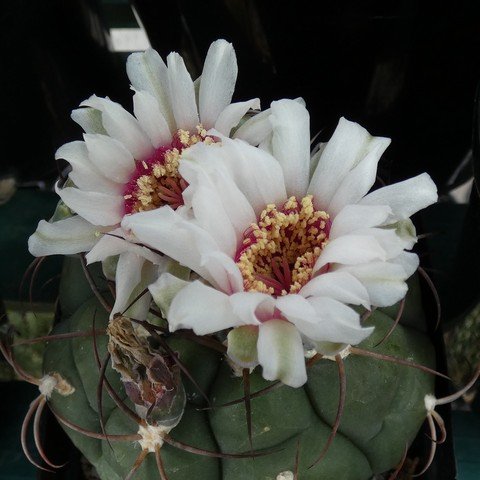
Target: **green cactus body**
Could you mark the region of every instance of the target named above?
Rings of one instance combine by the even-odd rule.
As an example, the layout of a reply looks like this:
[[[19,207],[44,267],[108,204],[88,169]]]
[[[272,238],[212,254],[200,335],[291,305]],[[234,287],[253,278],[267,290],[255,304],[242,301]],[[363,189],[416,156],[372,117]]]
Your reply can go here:
[[[205,479],[212,480],[273,480],[293,477],[297,452],[299,456],[298,479],[303,480],[368,480],[375,474],[391,469],[401,460],[406,444],[411,443],[426,416],[424,396],[433,392],[434,379],[430,374],[405,366],[351,354],[344,359],[347,380],[345,408],[337,435],[326,455],[317,465],[311,468],[327,441],[337,412],[339,397],[339,376],[336,362],[324,358],[309,368],[307,385],[297,389],[281,386],[251,400],[253,448],[257,451],[268,450],[274,452],[257,458],[236,459],[214,458],[186,452],[165,444],[161,447],[161,454],[169,480]],[[53,410],[77,425],[94,432],[101,432],[95,394],[99,377],[91,337],[80,337],[48,342],[44,360],[44,373],[57,372],[75,388],[74,394],[64,397],[54,391],[49,402]],[[244,403],[202,411],[206,403],[194,385],[185,377],[184,382],[188,405],[180,422],[170,433],[171,437],[183,443],[210,451],[232,453],[248,452],[250,448]],[[231,369],[219,353],[184,338],[173,336],[167,339],[203,391],[207,393],[213,406],[244,397],[243,380],[232,375]],[[433,367],[434,351],[425,335],[409,326],[398,326],[386,342],[374,347],[391,327],[396,310],[390,309],[387,313],[375,312],[366,322],[376,327],[374,334],[358,347]],[[64,427],[76,445],[97,469],[101,478],[111,480],[125,478],[141,450],[139,443],[130,441],[111,441],[113,449],[104,441],[88,437]],[[105,327],[109,318],[95,298],[86,299],[76,288],[72,297],[64,287],[62,301],[69,312],[77,310],[57,326],[55,333],[91,330],[94,315],[97,328]],[[138,427],[135,422],[121,412],[104,391],[103,398],[103,411],[107,433],[112,435],[137,433]],[[159,478],[154,454],[149,454],[138,471],[136,478],[142,479]],[[250,375],[250,390],[255,393],[269,384],[257,369]],[[117,392],[123,392],[119,374],[108,367],[107,378]],[[418,304],[407,301],[406,320],[410,322],[419,315]],[[97,338],[100,357],[105,358],[107,337],[103,335]],[[83,285],[75,275],[63,281],[76,281],[81,289]]]

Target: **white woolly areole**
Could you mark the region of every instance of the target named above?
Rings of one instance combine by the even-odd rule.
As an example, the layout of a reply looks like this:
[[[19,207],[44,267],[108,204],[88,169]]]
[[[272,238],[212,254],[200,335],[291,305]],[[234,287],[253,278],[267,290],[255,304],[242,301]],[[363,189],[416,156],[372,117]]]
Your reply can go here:
[[[153,453],[157,450],[155,449],[162,447],[163,443],[163,436],[168,433],[171,429],[171,427],[167,427],[148,425],[139,427],[138,433],[142,438],[138,441],[143,450]]]
[[[435,396],[431,394],[427,394],[424,398],[425,407],[428,413],[434,410],[436,405],[437,400]]]
[[[46,375],[40,379],[39,389],[41,394],[44,395],[47,399],[50,398],[54,390],[57,385],[58,381],[55,377],[47,374],[48,375]]]
[[[328,359],[326,360],[336,361],[335,358],[338,355],[340,355],[341,359],[345,359],[346,358],[350,355],[351,351],[351,345],[347,345],[345,348],[335,355],[330,355],[332,356],[326,355],[322,356],[322,359]]]
[[[294,476],[293,472],[289,471],[286,471],[279,473],[276,478],[276,480],[294,480]]]

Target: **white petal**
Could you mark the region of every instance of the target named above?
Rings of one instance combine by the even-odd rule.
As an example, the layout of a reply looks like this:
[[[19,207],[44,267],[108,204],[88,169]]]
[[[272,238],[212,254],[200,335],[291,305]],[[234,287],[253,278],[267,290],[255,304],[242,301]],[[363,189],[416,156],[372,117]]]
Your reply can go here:
[[[116,277],[115,288],[116,294],[115,303],[112,309],[111,318],[114,314],[119,312],[133,318],[144,319],[149,309],[151,301],[151,296],[149,292],[146,293],[137,299],[137,298],[154,279],[156,270],[152,265],[146,262],[144,258],[131,252],[126,252],[120,254],[116,270]],[[128,310],[124,311],[128,306]]]
[[[120,255],[117,265],[116,272],[116,278],[115,291],[116,295],[115,299],[115,303],[112,309],[112,314],[123,311],[128,305],[131,293],[140,281],[141,273],[141,269],[145,260],[141,257],[133,253],[125,252]]]
[[[295,196],[300,199],[305,196],[309,180],[310,152],[310,140],[309,117],[308,111],[304,107],[294,100],[282,100],[280,101],[272,102],[271,107],[272,115],[269,117],[272,125],[273,134],[271,143],[273,155],[279,162],[283,169],[287,193],[288,196]]]
[[[394,258],[389,261],[391,263],[397,264],[401,266],[405,271],[407,278],[408,278],[418,269],[419,265],[419,259],[417,254],[409,252],[402,252],[401,254]]]
[[[256,146],[263,142],[272,132],[272,126],[269,118],[271,114],[271,108],[254,115],[243,123],[238,129],[232,137],[243,140],[251,145]]]
[[[167,58],[169,87],[170,99],[177,127],[186,130],[193,131],[199,122],[194,86],[192,79],[186,68],[182,57],[173,51]]]
[[[364,229],[360,229],[355,232],[358,235],[371,236],[376,239],[376,240],[385,253],[385,259],[387,260],[392,259],[400,254],[406,247],[408,243],[396,234],[395,229],[379,228],[366,228]]]
[[[85,107],[81,108],[72,110],[71,116],[72,120],[81,126],[85,133],[93,133],[106,134],[106,131],[103,126],[102,119],[102,115],[100,111],[93,108]]]
[[[318,341],[324,341],[336,343],[342,343],[354,345],[359,343],[369,336],[372,332],[374,328],[363,328],[360,323],[360,317],[358,313],[343,303],[327,297],[312,297],[309,301],[316,311],[317,317],[315,320],[306,318],[298,318],[294,320],[295,324],[303,334],[312,339]]]
[[[31,254],[37,257],[56,254],[66,255],[89,251],[95,244],[98,240],[97,232],[98,234],[99,227],[91,224],[79,216],[75,216],[52,223],[42,220],[39,222],[36,232],[28,239],[28,247]]]
[[[302,386],[307,380],[307,378],[304,355],[301,337],[295,326],[288,322],[280,320],[270,320],[259,326],[259,334],[257,346],[258,350],[258,360],[263,369],[263,377],[267,380],[280,380],[285,384],[295,388]]]
[[[379,205],[372,206],[362,205],[346,205],[335,217],[332,223],[329,236],[332,239],[355,232],[360,229],[382,225],[391,213],[391,209],[387,206]]]
[[[392,224],[389,224],[387,228],[391,228],[395,229],[396,234],[404,241],[405,245],[404,249],[410,250],[417,242],[416,230],[414,225],[412,221],[408,218],[403,220],[400,220]]]
[[[333,220],[329,236],[332,239],[340,237],[364,228],[375,227],[383,224],[391,213],[390,207],[383,205],[348,205],[343,208]]]
[[[299,292],[304,297],[316,296],[329,297],[344,303],[358,305],[362,305],[366,308],[370,308],[370,303],[368,293],[366,289],[359,280],[347,272],[335,271],[322,274],[310,280]]]
[[[123,216],[124,206],[124,200],[122,196],[116,195],[117,196],[96,192],[83,191],[77,188],[68,187],[61,189],[55,187],[56,192],[68,207],[94,225],[111,226],[120,223]]]
[[[409,217],[418,211],[436,202],[438,197],[437,193],[437,189],[431,178],[426,172],[417,176],[401,182],[381,188],[369,194],[359,202],[363,205],[387,205],[393,210],[393,221],[405,219]]]
[[[124,184],[128,182],[135,168],[135,163],[131,154],[122,143],[106,135],[94,134],[84,134],[85,142],[90,159],[93,164],[102,174],[116,182]]]
[[[204,266],[214,280],[216,285],[220,287],[223,292],[231,294],[236,292],[243,291],[243,278],[238,267],[232,258],[222,252],[213,252],[202,255],[201,260],[201,265]]]
[[[74,182],[76,186],[82,190],[95,191],[104,193],[121,194],[125,185],[114,182],[111,178],[103,175],[92,163],[89,157],[85,142],[80,141],[76,141],[65,144],[56,151],[55,160],[64,159],[70,163],[72,170],[69,174],[69,178]]]
[[[252,109],[255,110],[260,110],[260,100],[256,98],[246,101],[233,103],[229,105],[219,114],[214,126],[215,130],[216,130],[229,138],[232,128],[236,127],[248,111]]]
[[[144,52],[136,52],[131,54],[127,60],[127,74],[131,83],[135,90],[140,90],[147,91],[156,98],[159,108],[171,131],[176,131],[176,125],[170,103],[170,99],[168,83],[168,72],[167,67],[158,53],[152,49],[148,49]]]
[[[224,40],[217,40],[211,44],[206,57],[202,73],[199,94],[199,109],[201,122],[205,129],[209,129],[214,126],[221,112],[230,104],[235,86],[238,70],[235,52],[232,45]]]
[[[228,171],[241,192],[245,196],[257,215],[270,203],[282,204],[287,199],[283,174],[282,170],[278,162],[269,154],[238,140],[232,140],[224,138],[221,144],[211,148],[211,157],[216,157],[217,164],[221,162]],[[193,148],[186,151],[185,157],[201,163],[201,148]],[[203,168],[208,169],[209,162],[203,160],[205,164]]]
[[[187,328],[192,329],[198,335],[205,335],[243,324],[234,314],[230,304],[228,295],[203,284],[199,281],[195,281],[183,288],[174,298],[170,306],[168,319],[169,323],[169,327],[171,331],[183,328]]]
[[[314,273],[328,263],[337,263],[351,265],[359,264],[369,262],[373,260],[385,260],[386,256],[385,252],[373,236],[350,235],[346,235],[330,241],[322,252],[314,267]]]
[[[258,325],[263,322],[274,318],[275,300],[272,296],[258,292],[238,292],[229,297],[234,314],[240,318],[244,324]]]
[[[318,208],[325,209],[329,204],[335,193],[344,179],[348,172],[361,162],[372,150],[376,149],[379,144],[386,146],[387,140],[380,137],[372,137],[364,128],[357,124],[341,118],[337,127],[332,137],[325,147],[322,154],[309,186],[308,191],[313,194]]]
[[[359,314],[349,307],[338,301],[327,297],[311,297],[308,300],[299,295],[288,295],[277,300],[277,306],[291,322],[295,324],[303,335],[311,340],[317,341],[352,344],[358,343],[368,336],[373,329],[363,329],[360,324]]]
[[[256,216],[249,202],[237,185],[228,170],[226,163],[218,150],[217,146],[213,147],[200,143],[186,151],[180,163],[179,171],[189,185],[183,192],[184,205],[192,206],[196,195],[197,188],[201,185],[217,193],[217,201],[222,207],[236,233],[236,238],[241,238],[246,228],[256,220]]]
[[[102,236],[98,242],[86,256],[86,259],[88,264],[107,259],[109,257],[121,254],[127,252],[133,253],[157,265],[161,263],[162,257],[146,247],[132,243],[132,242],[119,237],[122,233],[121,229],[117,229]]]
[[[223,252],[230,256],[234,256],[237,246],[237,242],[236,233],[224,208],[223,209],[222,199],[215,189],[207,188],[200,184],[195,189],[194,193],[191,198],[191,205],[196,219],[201,227],[211,235]]]
[[[155,148],[168,144],[172,141],[172,134],[166,120],[153,96],[146,91],[136,91],[136,92],[133,98],[135,116],[138,120],[141,127],[147,134],[151,142]]]
[[[139,125],[137,120],[119,104],[107,98],[101,98],[94,95],[87,100],[81,103],[82,106],[89,106],[102,112],[102,121],[105,129],[109,135],[122,143],[132,154],[135,159],[142,160],[152,153],[153,149],[150,141]]]
[[[377,166],[381,156],[390,143],[390,139],[379,138],[372,148],[362,161],[347,174],[345,176],[343,180],[334,194],[326,210],[332,215],[336,215],[344,206],[356,203],[365,196],[374,184],[376,179]]]
[[[337,269],[343,271],[347,271],[359,279],[366,288],[369,294],[372,305],[382,307],[393,305],[404,297],[408,289],[405,281],[408,277],[407,273],[401,265],[390,262],[373,262],[369,264],[344,267],[342,266]]]
[[[288,295],[277,297],[275,304],[276,308],[282,312],[287,318],[294,317],[314,318],[316,316],[316,312],[312,305],[309,302],[309,301],[299,294],[288,294]]]
[[[191,269],[210,282],[215,284],[214,280],[205,267],[201,265],[201,255],[206,253],[220,251],[219,247],[209,233],[204,230],[194,223],[182,217],[183,209],[181,208],[174,211],[169,207],[163,207],[158,209],[126,216],[122,223],[122,227],[133,232],[141,243],[158,250]]]
[[[175,276],[167,272],[161,275],[155,282],[148,287],[155,303],[161,310],[164,315],[168,316],[169,309],[174,297],[185,287],[191,283]]]

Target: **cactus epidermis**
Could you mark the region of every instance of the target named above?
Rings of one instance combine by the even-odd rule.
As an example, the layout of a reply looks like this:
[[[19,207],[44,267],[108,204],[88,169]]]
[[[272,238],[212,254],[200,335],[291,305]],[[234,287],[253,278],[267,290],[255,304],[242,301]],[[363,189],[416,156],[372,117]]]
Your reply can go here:
[[[402,458],[406,445],[411,443],[426,416],[424,396],[433,392],[434,376],[418,369],[372,358],[350,354],[343,360],[346,376],[346,395],[343,413],[337,434],[324,458],[312,468],[329,437],[337,414],[339,399],[338,365],[333,361],[323,358],[308,369],[308,382],[302,389],[281,386],[251,400],[252,443],[255,451],[268,450],[274,452],[254,459],[217,458],[186,452],[165,443],[161,448],[161,455],[169,480],[183,480],[197,478],[212,480],[275,480],[298,468],[298,479],[303,480],[327,479],[368,480],[372,475],[394,468]],[[169,345],[177,353],[200,388],[184,377],[187,402],[181,422],[169,433],[173,439],[203,450],[232,453],[249,452],[250,446],[244,403],[208,409],[199,389],[207,393],[211,405],[221,405],[244,397],[243,379],[232,375],[231,369],[220,353],[175,334],[166,338]],[[101,432],[96,394],[100,374],[95,359],[92,337],[80,337],[48,343],[44,360],[44,373],[55,371],[68,380],[75,389],[74,393],[64,398],[54,391],[49,402],[53,410],[77,425],[94,432]],[[365,323],[375,326],[374,334],[361,344],[359,348],[405,359],[429,367],[433,366],[434,351],[426,336],[414,328],[399,325],[386,341],[376,346],[393,325],[394,309],[387,313],[375,311]],[[111,447],[103,440],[88,437],[65,426],[68,435],[96,468],[102,479],[121,479],[127,475],[141,451],[139,441],[111,441]],[[94,316],[97,329],[107,327],[108,315],[94,297],[87,300],[75,291],[75,299],[69,298],[64,288],[63,303],[77,310],[57,326],[55,333],[91,330]],[[103,414],[107,435],[137,434],[139,427],[133,420],[124,414],[104,391],[103,398]],[[136,474],[139,479],[159,478],[154,456],[148,454]],[[129,405],[133,406],[126,396],[118,373],[108,366],[106,373],[107,380]],[[249,377],[250,393],[256,392],[271,384],[263,379],[257,368]],[[407,300],[406,319],[410,321],[419,314],[418,299],[413,293]],[[107,335],[98,335],[97,341],[100,358],[106,355]]]

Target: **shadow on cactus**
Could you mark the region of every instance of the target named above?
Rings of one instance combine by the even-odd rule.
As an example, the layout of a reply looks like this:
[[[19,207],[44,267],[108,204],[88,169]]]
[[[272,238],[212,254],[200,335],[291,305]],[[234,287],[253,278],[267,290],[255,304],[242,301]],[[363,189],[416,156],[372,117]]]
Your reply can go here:
[[[101,478],[160,478],[173,480],[190,478],[229,479],[305,479],[328,478],[369,479],[375,474],[391,471],[391,478],[395,478],[407,456],[406,449],[425,420],[429,426],[432,449],[422,474],[432,461],[436,445],[445,439],[445,427],[434,406],[455,400],[473,384],[480,372],[459,393],[443,399],[434,398],[434,375],[433,350],[426,336],[412,328],[412,322],[419,326],[418,279],[412,280],[409,296],[396,307],[364,313],[363,323],[376,326],[374,333],[358,347],[351,347],[332,357],[315,354],[307,360],[308,382],[303,388],[292,388],[277,381],[268,383],[257,370],[244,369],[234,374],[223,354],[225,348],[216,336],[198,337],[189,331],[168,332],[159,312],[153,311],[149,321],[130,319],[117,313],[108,323],[108,311],[101,306],[109,303],[111,294],[105,281],[93,284],[91,279],[100,277],[99,272],[83,277],[80,260],[66,259],[62,283],[61,310],[72,314],[63,317],[49,337],[30,340],[46,343],[43,378],[35,379],[16,364],[10,338],[4,338],[2,352],[21,379],[39,386],[40,394],[32,403],[26,415],[21,434],[24,451],[29,460],[40,469],[60,468],[49,460],[42,449],[40,430],[42,412],[47,404],[75,444],[96,468]],[[42,465],[27,448],[26,434],[33,417],[34,440]],[[70,290],[64,286],[75,283],[76,288]],[[435,422],[441,430],[438,438]]]

